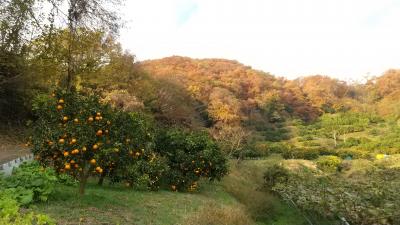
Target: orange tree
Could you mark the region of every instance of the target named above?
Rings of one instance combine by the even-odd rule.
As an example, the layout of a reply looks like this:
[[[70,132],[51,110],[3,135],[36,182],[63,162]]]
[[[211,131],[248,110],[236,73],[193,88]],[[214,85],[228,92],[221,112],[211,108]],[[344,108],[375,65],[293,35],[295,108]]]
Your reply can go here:
[[[151,120],[141,114],[135,113],[115,112],[109,135],[114,144],[111,148],[105,149],[99,153],[98,158],[102,160],[98,161],[104,171],[101,175],[100,184],[103,178],[107,176],[114,182],[125,181],[128,186],[138,186],[140,183],[150,189],[158,189],[160,184],[160,180],[167,168],[165,161],[159,155],[154,153],[154,127]]]
[[[114,161],[107,167],[104,161],[108,159],[104,157],[105,153],[112,151],[116,152],[118,148],[127,149],[130,144],[128,141],[121,143],[112,139],[117,136],[119,131],[113,124],[116,112],[107,105],[100,103],[98,97],[92,94],[87,95],[83,95],[76,92],[68,92],[61,90],[57,90],[51,97],[42,95],[38,96],[34,101],[33,107],[33,111],[37,119],[34,126],[32,139],[33,149],[36,159],[44,165],[54,167],[58,173],[66,173],[74,177],[80,182],[80,186],[79,190],[80,194],[84,194],[85,186],[89,176],[103,174],[110,170],[113,166]]]
[[[197,189],[199,179],[203,177],[212,180],[216,179],[219,180],[228,172],[226,159],[216,144],[206,132],[188,132],[178,129],[160,131],[156,141],[156,152],[162,157],[166,157],[169,169],[163,176],[164,182],[170,186],[171,190],[176,191],[193,191]]]

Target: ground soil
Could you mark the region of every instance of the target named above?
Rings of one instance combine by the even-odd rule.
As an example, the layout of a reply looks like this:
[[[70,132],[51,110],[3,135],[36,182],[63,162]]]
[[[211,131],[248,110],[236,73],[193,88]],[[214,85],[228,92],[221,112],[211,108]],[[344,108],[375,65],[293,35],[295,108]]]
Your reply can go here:
[[[17,158],[21,156],[24,156],[30,153],[29,147],[25,147],[24,143],[19,139],[10,137],[9,135],[1,134],[0,135],[0,164],[2,164],[9,161]]]

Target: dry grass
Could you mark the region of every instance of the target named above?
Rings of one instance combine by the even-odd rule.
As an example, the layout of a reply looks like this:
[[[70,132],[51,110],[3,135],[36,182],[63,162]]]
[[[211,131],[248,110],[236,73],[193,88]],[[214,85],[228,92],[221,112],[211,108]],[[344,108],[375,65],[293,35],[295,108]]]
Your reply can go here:
[[[290,160],[285,160],[284,163],[283,163],[286,168],[292,171],[298,171],[303,169],[306,168],[313,170],[317,170],[317,166],[316,166],[315,162],[309,160],[295,159],[288,159]]]
[[[263,174],[264,170],[246,161],[239,164],[232,163],[230,170],[230,174],[224,178],[223,184],[224,188],[227,192],[233,196],[242,204],[247,208],[249,213],[254,220],[263,220],[271,216],[271,212],[273,214],[274,202],[276,202],[276,198],[270,194],[266,192],[263,188]]]
[[[215,204],[211,204],[213,205],[206,206],[202,208],[197,212],[192,214],[184,221],[183,225],[250,225],[255,223],[251,219],[246,212],[246,210],[241,207],[223,206],[219,206]]]

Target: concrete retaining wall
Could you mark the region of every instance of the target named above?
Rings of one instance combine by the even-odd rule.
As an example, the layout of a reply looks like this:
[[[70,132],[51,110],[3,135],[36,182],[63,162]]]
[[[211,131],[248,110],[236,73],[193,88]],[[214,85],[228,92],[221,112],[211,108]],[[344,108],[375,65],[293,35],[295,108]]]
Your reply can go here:
[[[22,163],[26,161],[30,161],[33,160],[33,154],[29,154],[24,156],[23,156],[0,165],[0,173],[4,173],[3,174],[8,176],[12,174],[13,168],[18,167]]]

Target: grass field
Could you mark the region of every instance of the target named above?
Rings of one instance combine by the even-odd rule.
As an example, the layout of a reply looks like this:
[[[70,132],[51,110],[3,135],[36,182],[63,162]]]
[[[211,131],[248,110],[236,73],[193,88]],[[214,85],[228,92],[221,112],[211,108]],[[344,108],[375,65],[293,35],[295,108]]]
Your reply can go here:
[[[145,192],[135,191],[119,185],[106,185],[102,187],[97,186],[94,181],[89,183],[86,195],[81,198],[77,195],[77,188],[72,186],[58,185],[55,193],[46,203],[33,205],[33,210],[48,214],[62,224],[143,224],[147,225],[154,224],[160,225],[191,224],[195,225],[205,224],[216,225],[224,224],[243,225],[247,224],[268,225],[298,225],[307,224],[302,215],[275,196],[265,191],[262,187],[262,168],[270,162],[265,160],[245,161],[237,165],[232,163],[230,174],[220,182],[203,183],[200,190],[196,193],[176,193],[167,191],[151,192]]]

